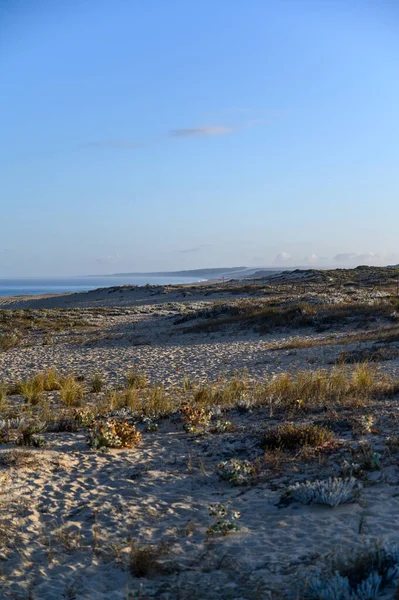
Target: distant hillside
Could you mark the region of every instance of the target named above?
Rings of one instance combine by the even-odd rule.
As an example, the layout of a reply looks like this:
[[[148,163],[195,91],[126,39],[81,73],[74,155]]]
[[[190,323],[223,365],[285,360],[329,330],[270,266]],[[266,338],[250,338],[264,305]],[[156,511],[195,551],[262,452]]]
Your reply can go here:
[[[144,277],[142,276],[150,277],[187,277],[210,278],[216,278],[243,272],[247,271],[247,267],[243,266],[237,267],[206,268],[203,269],[185,270],[178,271],[158,272],[133,272],[117,273],[106,275],[108,277]]]
[[[353,268],[321,269],[298,269],[282,271],[271,274],[263,270],[254,274],[254,278],[260,278],[267,279],[276,283],[281,282],[292,282],[300,280],[304,280],[314,283],[322,283],[334,286],[347,285],[345,286],[356,285],[390,285],[397,282],[399,278],[399,268],[395,266],[385,267],[364,266],[363,265]]]

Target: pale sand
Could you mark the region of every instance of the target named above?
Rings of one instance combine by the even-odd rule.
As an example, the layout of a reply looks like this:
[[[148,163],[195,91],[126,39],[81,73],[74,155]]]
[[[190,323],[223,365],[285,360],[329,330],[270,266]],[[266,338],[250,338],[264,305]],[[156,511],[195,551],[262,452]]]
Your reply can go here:
[[[228,418],[239,427],[237,432],[196,438],[185,433],[179,421],[161,421],[159,432],[144,434],[143,443],[138,449],[94,453],[86,447],[85,432],[46,434],[48,448],[30,451],[38,458],[38,464],[0,469],[6,476],[0,497],[2,528],[0,538],[3,561],[0,573],[0,596],[6,598],[105,600],[133,598],[192,599],[296,599],[301,574],[321,563],[330,551],[361,546],[367,539],[383,536],[397,541],[399,520],[399,470],[396,456],[388,458],[383,469],[369,474],[369,484],[362,489],[358,502],[334,508],[296,504],[278,505],[289,483],[339,474],[340,456],[291,465],[271,468],[256,486],[234,487],[218,478],[215,471],[218,461],[232,457],[253,459],[260,454],[258,433],[276,423],[265,410],[242,414],[235,411]],[[184,375],[199,382],[230,376],[236,370],[247,369],[250,381],[271,376],[279,372],[327,366],[340,350],[353,348],[345,346],[272,351],[273,346],[305,332],[261,336],[252,332],[203,334],[181,333],[184,326],[173,324],[183,311],[199,308],[218,299],[232,298],[228,291],[210,297],[199,291],[189,297],[184,289],[103,291],[41,298],[2,299],[2,308],[82,308],[100,328],[54,333],[48,346],[33,336],[30,344],[0,354],[1,378],[10,382],[55,365],[60,372],[89,376],[97,372],[105,377],[108,387],[121,383],[128,369],[135,368],[146,373],[152,383],[160,383],[170,388],[181,385]],[[161,560],[167,572],[143,578],[132,577],[127,567],[131,541],[138,545],[164,544],[168,548]],[[206,531],[212,521],[207,513],[209,504],[229,502],[242,513],[237,534],[207,538]],[[366,435],[361,439],[372,443],[376,450],[384,453],[384,436],[395,433],[396,421],[391,417],[380,436]],[[114,307],[109,313],[94,315],[89,308]],[[398,361],[383,366],[394,374],[398,369]],[[310,338],[324,338],[321,334],[307,333]],[[392,588],[381,598],[392,598]],[[347,438],[338,436],[339,443],[348,443]],[[0,456],[10,449],[2,446]],[[392,404],[389,409],[393,415],[396,409]]]

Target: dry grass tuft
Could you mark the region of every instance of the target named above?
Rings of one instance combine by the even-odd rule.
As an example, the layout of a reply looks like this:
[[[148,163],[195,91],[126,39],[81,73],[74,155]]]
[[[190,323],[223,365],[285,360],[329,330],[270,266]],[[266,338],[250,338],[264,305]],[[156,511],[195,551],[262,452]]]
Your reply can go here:
[[[34,451],[25,450],[19,449],[12,449],[4,452],[0,454],[0,466],[8,468],[26,468],[34,470],[40,467],[42,463],[42,459],[38,453]]]
[[[146,577],[150,578],[159,575],[167,573],[169,571],[161,561],[167,552],[167,547],[162,544],[158,546],[153,545],[136,548],[132,545],[130,560],[130,571],[134,576],[139,578]]]
[[[39,373],[30,378],[16,383],[9,388],[9,392],[11,395],[18,394],[22,395],[28,403],[35,405],[40,401],[44,392],[57,390],[61,389],[63,379],[59,376],[54,368],[51,368],[47,371]]]
[[[129,371],[126,375],[126,384],[128,388],[142,389],[147,387],[147,379],[144,373],[133,371]]]
[[[269,403],[289,409],[309,409],[334,405],[364,406],[371,398],[389,396],[395,393],[397,386],[389,376],[381,375],[372,367],[366,363],[355,366],[354,370],[349,370],[342,366],[335,367],[330,371],[306,371],[293,375],[286,373],[278,376],[270,381],[258,386],[255,392],[257,404]]]
[[[103,388],[104,382],[103,378],[98,374],[94,374],[91,380],[91,390],[93,393],[97,393],[101,392],[102,388]]]
[[[266,431],[263,438],[263,445],[266,450],[295,450],[306,446],[315,447],[321,447],[327,444],[333,440],[333,433],[326,428],[311,424],[305,424],[299,425],[288,423]]]
[[[6,332],[0,335],[0,350],[5,352],[20,345],[21,343],[21,334],[15,330],[11,332]]]
[[[165,392],[162,387],[155,386],[144,389],[139,389],[135,387],[129,387],[123,390],[113,390],[108,396],[106,400],[111,411],[117,410],[123,408],[127,408],[138,413],[139,416],[144,416],[154,418],[169,415],[177,410],[177,406],[171,395]]]
[[[84,390],[82,385],[73,375],[63,378],[60,384],[60,397],[62,402],[67,406],[71,407],[75,406],[79,406],[80,402],[83,398],[84,394]]]

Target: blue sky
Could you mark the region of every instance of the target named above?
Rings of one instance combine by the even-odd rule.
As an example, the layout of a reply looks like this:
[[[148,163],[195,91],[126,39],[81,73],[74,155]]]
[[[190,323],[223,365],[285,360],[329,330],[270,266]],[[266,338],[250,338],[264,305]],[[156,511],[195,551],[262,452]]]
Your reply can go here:
[[[0,163],[1,199],[0,276],[64,275],[244,265],[341,265],[399,263],[397,224],[399,219],[399,4],[387,1],[223,0],[71,0],[67,2],[16,0],[0,0]]]

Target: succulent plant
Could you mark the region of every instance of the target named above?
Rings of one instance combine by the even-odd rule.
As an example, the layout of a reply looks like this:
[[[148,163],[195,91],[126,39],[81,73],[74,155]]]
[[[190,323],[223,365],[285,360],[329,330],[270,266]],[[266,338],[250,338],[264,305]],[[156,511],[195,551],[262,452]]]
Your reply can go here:
[[[386,586],[399,577],[399,547],[395,544],[388,543],[382,544],[378,541],[367,543],[358,550],[353,551],[344,556],[340,556],[331,563],[329,573],[324,573],[320,570],[311,578],[306,578],[305,589],[305,597],[309,600],[375,600]]]
[[[354,501],[356,497],[356,488],[357,482],[355,478],[351,477],[347,479],[337,478],[330,478],[326,480],[317,480],[313,482],[297,483],[289,488],[289,494],[293,499],[305,504],[324,504],[333,507],[335,507],[341,504]]]
[[[245,485],[251,482],[255,474],[255,470],[250,461],[233,458],[228,460],[220,462],[217,466],[217,473],[221,478],[229,481],[235,485]]]

